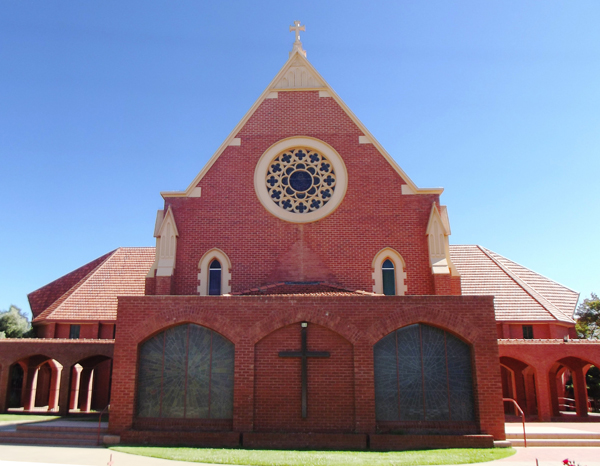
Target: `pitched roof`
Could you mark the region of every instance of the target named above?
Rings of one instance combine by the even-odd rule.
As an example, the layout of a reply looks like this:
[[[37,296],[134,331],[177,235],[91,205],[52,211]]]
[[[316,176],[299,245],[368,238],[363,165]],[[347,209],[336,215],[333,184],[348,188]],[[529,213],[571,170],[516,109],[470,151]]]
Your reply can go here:
[[[574,323],[572,316],[579,297],[578,293],[481,246],[473,245],[454,245],[449,247],[451,258],[461,276],[462,294],[467,295],[493,295],[495,299],[496,320],[505,321],[559,321],[567,323]]]
[[[341,287],[323,282],[281,282],[234,293],[230,293],[233,295],[292,295],[315,296],[343,296],[370,295],[374,293],[369,293],[349,290]]]
[[[120,248],[97,259],[34,292],[29,295],[30,303],[36,303],[36,308],[34,322],[47,321],[98,321],[117,320],[117,295],[139,296],[144,295],[145,277],[155,258],[155,247],[136,247],[134,248]]]

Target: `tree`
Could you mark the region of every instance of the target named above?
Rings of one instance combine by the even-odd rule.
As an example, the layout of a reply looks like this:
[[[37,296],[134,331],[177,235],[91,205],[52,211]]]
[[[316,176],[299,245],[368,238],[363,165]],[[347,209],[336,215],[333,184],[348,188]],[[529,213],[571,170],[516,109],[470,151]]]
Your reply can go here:
[[[591,297],[589,299],[585,299],[578,306],[575,314],[577,318],[576,328],[579,338],[594,339],[600,339],[600,298],[595,293],[591,293]]]
[[[33,330],[29,321],[28,320],[26,315],[18,307],[11,305],[8,311],[0,312],[0,338],[14,338],[33,337]]]

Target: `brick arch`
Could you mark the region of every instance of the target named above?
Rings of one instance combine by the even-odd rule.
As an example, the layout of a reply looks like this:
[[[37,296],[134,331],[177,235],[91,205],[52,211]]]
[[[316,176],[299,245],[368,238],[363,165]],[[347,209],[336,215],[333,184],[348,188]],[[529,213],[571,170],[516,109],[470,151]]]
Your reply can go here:
[[[47,354],[39,353],[32,353],[25,350],[21,354],[17,353],[16,355],[13,354],[10,360],[6,360],[7,362],[3,363],[2,366],[8,369],[15,364],[19,364],[23,365],[20,361],[27,360],[30,358],[34,358],[38,357],[39,362],[36,363],[36,368],[48,361],[55,361],[60,364],[64,367],[68,358],[62,357],[61,358],[49,356]]]
[[[181,309],[175,312],[171,309],[166,309],[158,313],[153,315],[137,327],[128,329],[127,333],[127,337],[137,344],[142,342],[160,332],[172,327],[189,323],[199,325],[210,329],[218,333],[236,345],[242,340],[243,336],[242,329],[236,328],[232,326],[230,321],[212,310],[196,310],[190,307]]]
[[[410,325],[420,323],[437,327],[454,334],[462,340],[472,345],[476,343],[481,336],[481,332],[478,326],[469,321],[454,314],[422,306],[418,306],[409,310],[398,311],[391,314],[387,317],[377,321],[370,327],[366,330],[364,338],[371,345],[373,345],[388,334],[400,328]]]
[[[283,314],[274,312],[267,317],[256,323],[250,328],[247,337],[252,345],[254,345],[273,332],[288,325],[305,321],[311,323],[317,324],[340,335],[354,346],[360,339],[360,330],[355,325],[347,323],[340,317],[332,317],[323,314],[323,311],[312,311],[307,313],[306,311],[301,311],[294,313],[287,313]]]

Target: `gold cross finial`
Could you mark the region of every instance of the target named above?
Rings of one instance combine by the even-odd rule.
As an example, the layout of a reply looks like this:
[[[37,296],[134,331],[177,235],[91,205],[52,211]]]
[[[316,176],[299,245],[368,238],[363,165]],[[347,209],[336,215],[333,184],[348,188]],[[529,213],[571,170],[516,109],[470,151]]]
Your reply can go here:
[[[294,21],[294,26],[290,26],[289,29],[290,32],[295,31],[295,42],[298,43],[300,42],[300,36],[299,32],[302,31],[306,31],[305,26],[300,26],[301,21]]]

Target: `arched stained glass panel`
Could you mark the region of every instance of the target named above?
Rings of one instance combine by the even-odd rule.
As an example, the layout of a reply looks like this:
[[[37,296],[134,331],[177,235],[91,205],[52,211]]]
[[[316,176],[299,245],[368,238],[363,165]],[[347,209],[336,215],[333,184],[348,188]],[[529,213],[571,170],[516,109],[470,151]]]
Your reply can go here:
[[[195,324],[185,324],[168,329],[156,335],[142,344],[139,353],[138,392],[138,418],[229,419],[233,418],[233,392],[234,346],[231,342],[212,330]]]
[[[221,276],[222,272],[220,263],[216,258],[210,263],[209,270],[209,295],[221,295]]]
[[[382,338],[374,347],[376,418],[379,421],[474,421],[474,410],[471,361],[471,350],[468,344],[441,329],[421,324],[415,324],[397,330]]]
[[[395,274],[394,265],[392,261],[387,258],[382,265],[383,294],[386,295],[392,296],[396,294],[395,279]]]

